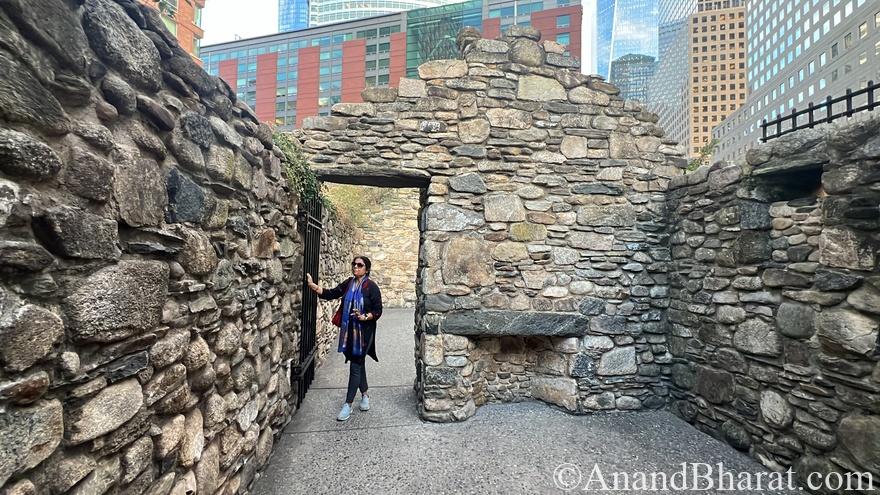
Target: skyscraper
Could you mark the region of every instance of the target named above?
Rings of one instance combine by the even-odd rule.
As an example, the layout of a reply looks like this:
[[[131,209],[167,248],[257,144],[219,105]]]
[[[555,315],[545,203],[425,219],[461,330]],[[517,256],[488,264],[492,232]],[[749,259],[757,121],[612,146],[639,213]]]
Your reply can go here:
[[[712,142],[712,129],[728,115],[735,111],[745,102],[747,94],[745,7],[745,0],[699,0],[697,12],[690,17],[690,66],[689,73],[690,119],[691,131],[687,145],[689,155],[695,158],[699,156],[703,147]]]
[[[681,143],[689,143],[689,112],[690,104],[688,77],[689,62],[690,58],[688,48],[689,38],[687,18],[675,24],[681,24],[681,28],[669,30],[666,36],[661,38],[661,51],[657,70],[648,85],[647,108],[658,115],[658,123],[666,133],[666,137]],[[661,27],[661,37],[663,32]]]
[[[302,29],[309,27],[309,0],[279,0],[278,23],[278,32],[284,32]]]
[[[656,61],[658,54],[658,0],[596,0],[591,4],[585,2],[585,6],[596,11],[584,14],[584,23],[593,23],[584,31],[593,33],[590,39],[583,40],[585,66],[586,72],[595,72],[622,88],[633,88],[633,92],[624,94],[625,98],[635,94],[645,95],[647,90],[647,80],[643,83],[644,87],[638,88],[630,81],[623,79],[614,80],[615,74],[619,77],[633,77],[644,78],[647,73],[653,74],[654,67],[647,65],[647,56]],[[618,60],[627,66],[614,71],[613,66]],[[628,55],[639,55],[644,57],[634,57],[622,58]]]
[[[748,34],[747,55],[748,83],[751,91],[745,104],[714,129],[714,137],[720,141],[713,160],[728,160],[743,156],[746,150],[759,143],[762,119],[772,120],[780,115],[807,108],[810,103],[819,105],[829,96],[844,96],[847,89],[855,90],[866,87],[868,82],[880,80],[880,3],[874,0],[780,2],[772,0],[750,0],[745,25]],[[842,104],[833,110],[840,113],[846,106]],[[865,104],[865,100],[853,102],[855,106]]]
[[[663,52],[672,48],[681,30],[687,30],[687,25],[688,17],[697,10],[697,0],[659,0],[658,5],[658,47],[659,61],[663,60]]]
[[[650,56],[638,54],[625,54],[612,62],[610,80],[619,87],[621,98],[645,102],[647,98],[648,84],[656,69],[656,59]]]
[[[688,32],[689,16],[697,10],[697,0],[659,0],[658,17],[659,24],[658,41],[658,68],[648,86],[647,107],[658,116],[660,125],[666,132],[666,137],[682,143],[689,142],[689,99],[688,72],[690,56],[688,50],[689,37]]]

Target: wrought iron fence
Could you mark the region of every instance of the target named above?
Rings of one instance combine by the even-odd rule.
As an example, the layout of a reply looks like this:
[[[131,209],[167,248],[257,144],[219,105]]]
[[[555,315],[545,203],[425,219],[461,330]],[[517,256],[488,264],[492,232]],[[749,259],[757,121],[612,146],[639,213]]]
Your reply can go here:
[[[880,88],[880,84],[869,81],[866,87],[855,91],[847,89],[845,95],[835,98],[829,95],[822,103],[815,105],[811,102],[806,109],[798,110],[794,107],[789,114],[782,115],[772,120],[763,119],[761,126],[762,132],[761,142],[766,142],[792,132],[807,128],[812,128],[819,124],[830,123],[842,117],[850,117],[856,113],[864,111],[871,111],[879,105],[875,94]],[[867,103],[856,106],[855,102],[862,96],[866,97]],[[839,108],[844,107],[841,111],[835,113],[835,105]]]
[[[317,294],[308,288],[305,275],[309,273],[317,284],[318,281],[320,246],[322,228],[322,204],[319,198],[303,199],[298,212],[298,225],[302,232],[304,244],[303,255],[303,267],[301,321],[299,349],[299,361],[292,369],[292,383],[296,390],[296,406],[300,406],[314,378],[315,371],[317,315],[318,299]]]

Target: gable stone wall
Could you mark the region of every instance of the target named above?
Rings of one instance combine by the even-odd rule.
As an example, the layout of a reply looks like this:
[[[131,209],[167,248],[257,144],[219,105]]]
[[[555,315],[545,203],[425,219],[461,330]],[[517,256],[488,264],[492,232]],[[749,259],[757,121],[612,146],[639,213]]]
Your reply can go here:
[[[665,242],[665,189],[670,178],[680,174],[684,164],[677,147],[664,141],[655,117],[633,102],[623,102],[616,87],[577,72],[577,61],[565,56],[563,46],[540,39],[539,31],[513,26],[501,40],[481,39],[475,30],[463,30],[458,37],[463,59],[426,62],[419,69],[419,79],[402,79],[398,88],[368,88],[363,94],[365,102],[335,104],[331,116],[308,118],[298,135],[313,167],[325,181],[423,188],[419,228],[421,237],[417,292],[417,386],[422,417],[438,421],[461,420],[473,415],[476,405],[492,400],[542,399],[573,411],[662,407],[667,396],[669,353],[665,337],[666,270],[670,257]]]

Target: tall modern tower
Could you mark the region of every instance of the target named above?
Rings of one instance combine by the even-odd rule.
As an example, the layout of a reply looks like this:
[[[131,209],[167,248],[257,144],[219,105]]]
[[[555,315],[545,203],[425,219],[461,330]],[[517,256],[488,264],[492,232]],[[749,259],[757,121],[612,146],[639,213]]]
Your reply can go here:
[[[312,27],[352,20],[423,8],[443,5],[461,2],[461,0],[279,0],[282,2],[287,1],[291,3],[298,2],[308,3],[308,26]]]
[[[746,9],[746,0],[699,0],[697,12],[690,17],[690,29],[689,95],[691,99],[689,121],[691,128],[687,148],[690,156],[697,159],[702,148],[713,141],[712,130],[729,115],[742,106],[748,94],[748,80],[746,66],[746,55],[747,31],[745,27]]]
[[[873,0],[779,2],[775,0],[749,0],[744,27],[747,33],[746,64],[748,88],[747,101],[714,129],[714,138],[720,141],[712,160],[730,160],[743,156],[748,149],[759,143],[762,121],[807,108],[811,102],[817,106],[827,98],[845,95],[847,89],[856,90],[866,87],[869,81],[880,79],[880,2]],[[846,106],[837,105],[833,112],[841,112]],[[867,103],[863,100],[853,102],[855,106]]]
[[[647,82],[642,83],[630,81],[627,77],[637,77],[641,80],[653,74],[654,66],[648,63],[647,56],[655,61],[658,55],[658,0],[597,0],[591,5],[585,2],[584,23],[593,23],[584,31],[593,33],[592,38],[583,40],[584,47],[583,51],[586,67],[623,88],[633,88],[632,92],[624,90],[622,96],[643,100],[647,87]],[[626,65],[614,71],[614,63]],[[587,7],[595,8],[595,12],[587,12]]]
[[[278,16],[278,32],[284,32],[304,29],[309,27],[309,0],[278,0],[279,9]]]
[[[681,143],[690,142],[689,135],[690,126],[688,116],[689,105],[688,84],[689,79],[688,70],[690,57],[688,49],[689,38],[688,31],[689,16],[697,11],[697,0],[659,0],[658,17],[659,24],[658,35],[658,51],[659,57],[656,71],[648,86],[647,107],[659,116],[659,125],[666,131],[666,136]]]

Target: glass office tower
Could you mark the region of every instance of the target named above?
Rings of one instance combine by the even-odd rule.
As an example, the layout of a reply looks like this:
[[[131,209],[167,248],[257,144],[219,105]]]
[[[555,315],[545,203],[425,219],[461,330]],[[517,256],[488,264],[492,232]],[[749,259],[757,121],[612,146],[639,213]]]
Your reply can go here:
[[[481,28],[483,0],[471,0],[466,2],[448,5],[440,7],[419,9],[408,12],[407,17],[407,73],[409,77],[416,77],[418,65],[429,60],[458,58],[459,52],[456,41],[456,37],[459,30],[464,27],[470,27]]]
[[[697,11],[697,0],[659,0],[658,11],[658,59],[657,70],[649,83],[647,108],[658,115],[660,124],[666,132],[666,136],[681,143],[689,142],[689,100],[688,91],[689,69],[688,37],[689,16]]]
[[[440,6],[461,1],[459,0],[310,0],[309,5],[309,23],[311,27],[376,16],[422,8]]]
[[[309,4],[308,0],[279,0],[278,25],[279,32],[284,32],[302,29],[309,27]]]
[[[593,40],[585,40],[586,47],[583,51],[587,67],[622,88],[632,88],[633,92],[623,91],[623,97],[637,97],[643,101],[647,90],[647,82],[639,82],[652,75],[655,66],[648,63],[647,57],[656,61],[658,54],[658,0],[597,0],[591,8],[596,8],[594,13],[585,12],[584,21],[594,23],[592,31],[594,35]],[[613,65],[617,62],[626,66],[614,70]],[[630,77],[638,77],[637,81],[631,81]],[[630,55],[640,57],[626,57]]]

